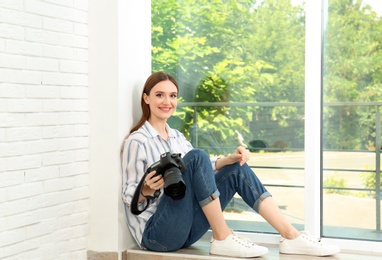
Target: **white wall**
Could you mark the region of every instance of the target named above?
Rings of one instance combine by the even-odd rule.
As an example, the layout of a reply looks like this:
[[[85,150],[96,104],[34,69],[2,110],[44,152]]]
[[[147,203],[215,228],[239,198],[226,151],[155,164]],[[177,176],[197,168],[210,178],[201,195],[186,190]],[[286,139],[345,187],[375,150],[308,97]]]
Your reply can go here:
[[[90,86],[90,100],[91,150],[90,157],[91,165],[90,169],[91,175],[91,198],[89,250],[100,252],[123,252],[132,242],[126,223],[123,205],[121,198],[121,178],[119,154],[121,142],[139,116],[139,100],[144,81],[149,76],[151,69],[151,12],[150,1],[128,1],[124,0],[106,1],[91,1],[89,6],[90,68],[89,72]]]
[[[65,1],[42,0],[1,0],[0,5],[0,258],[29,259],[43,256],[48,259],[85,259],[88,245],[89,193],[89,149],[88,42],[88,0]]]

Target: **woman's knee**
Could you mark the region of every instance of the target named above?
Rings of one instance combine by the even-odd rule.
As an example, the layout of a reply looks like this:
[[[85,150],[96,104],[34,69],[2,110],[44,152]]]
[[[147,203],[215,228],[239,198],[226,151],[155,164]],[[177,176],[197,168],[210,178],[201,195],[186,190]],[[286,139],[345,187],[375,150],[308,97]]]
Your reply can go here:
[[[200,160],[210,160],[209,157],[209,155],[203,150],[199,148],[195,148],[191,150],[184,156],[184,160],[189,160],[193,159]]]

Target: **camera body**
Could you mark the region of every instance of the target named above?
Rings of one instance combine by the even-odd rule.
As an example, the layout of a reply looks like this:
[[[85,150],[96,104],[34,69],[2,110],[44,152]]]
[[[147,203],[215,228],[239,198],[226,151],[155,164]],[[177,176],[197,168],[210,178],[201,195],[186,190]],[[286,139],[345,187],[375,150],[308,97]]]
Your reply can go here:
[[[186,170],[181,154],[175,153],[166,152],[160,156],[160,160],[153,164],[147,169],[147,173],[154,171],[157,173],[153,176],[162,175],[164,182],[164,193],[172,198],[172,199],[177,200],[181,199],[185,196],[186,186],[182,177],[182,173]]]

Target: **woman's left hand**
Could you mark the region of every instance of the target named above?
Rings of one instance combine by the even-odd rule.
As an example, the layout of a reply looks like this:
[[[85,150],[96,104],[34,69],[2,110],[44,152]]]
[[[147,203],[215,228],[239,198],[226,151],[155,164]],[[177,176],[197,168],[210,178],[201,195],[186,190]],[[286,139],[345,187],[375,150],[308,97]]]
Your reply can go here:
[[[232,162],[239,162],[241,166],[247,162],[250,158],[250,153],[245,147],[241,146],[240,146],[236,149],[235,153],[229,155],[230,159],[234,161]]]

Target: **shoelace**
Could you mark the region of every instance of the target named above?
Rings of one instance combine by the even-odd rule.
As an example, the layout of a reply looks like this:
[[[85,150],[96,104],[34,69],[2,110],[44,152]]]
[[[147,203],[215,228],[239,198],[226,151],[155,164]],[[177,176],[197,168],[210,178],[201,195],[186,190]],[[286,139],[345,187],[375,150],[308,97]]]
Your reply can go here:
[[[307,239],[305,240],[307,240],[312,243],[316,244],[320,244],[318,245],[323,246],[321,242],[321,238],[316,238],[312,236],[309,232],[305,231],[304,231],[300,233]]]
[[[245,247],[249,248],[255,246],[257,246],[257,244],[251,241],[247,238],[239,235],[234,232],[232,232],[233,238],[235,241]],[[211,242],[213,242],[214,238],[212,237],[210,241]]]
[[[244,239],[241,237],[235,235],[234,237],[233,237],[235,241],[245,247],[249,248],[254,246],[255,244],[249,241]]]

